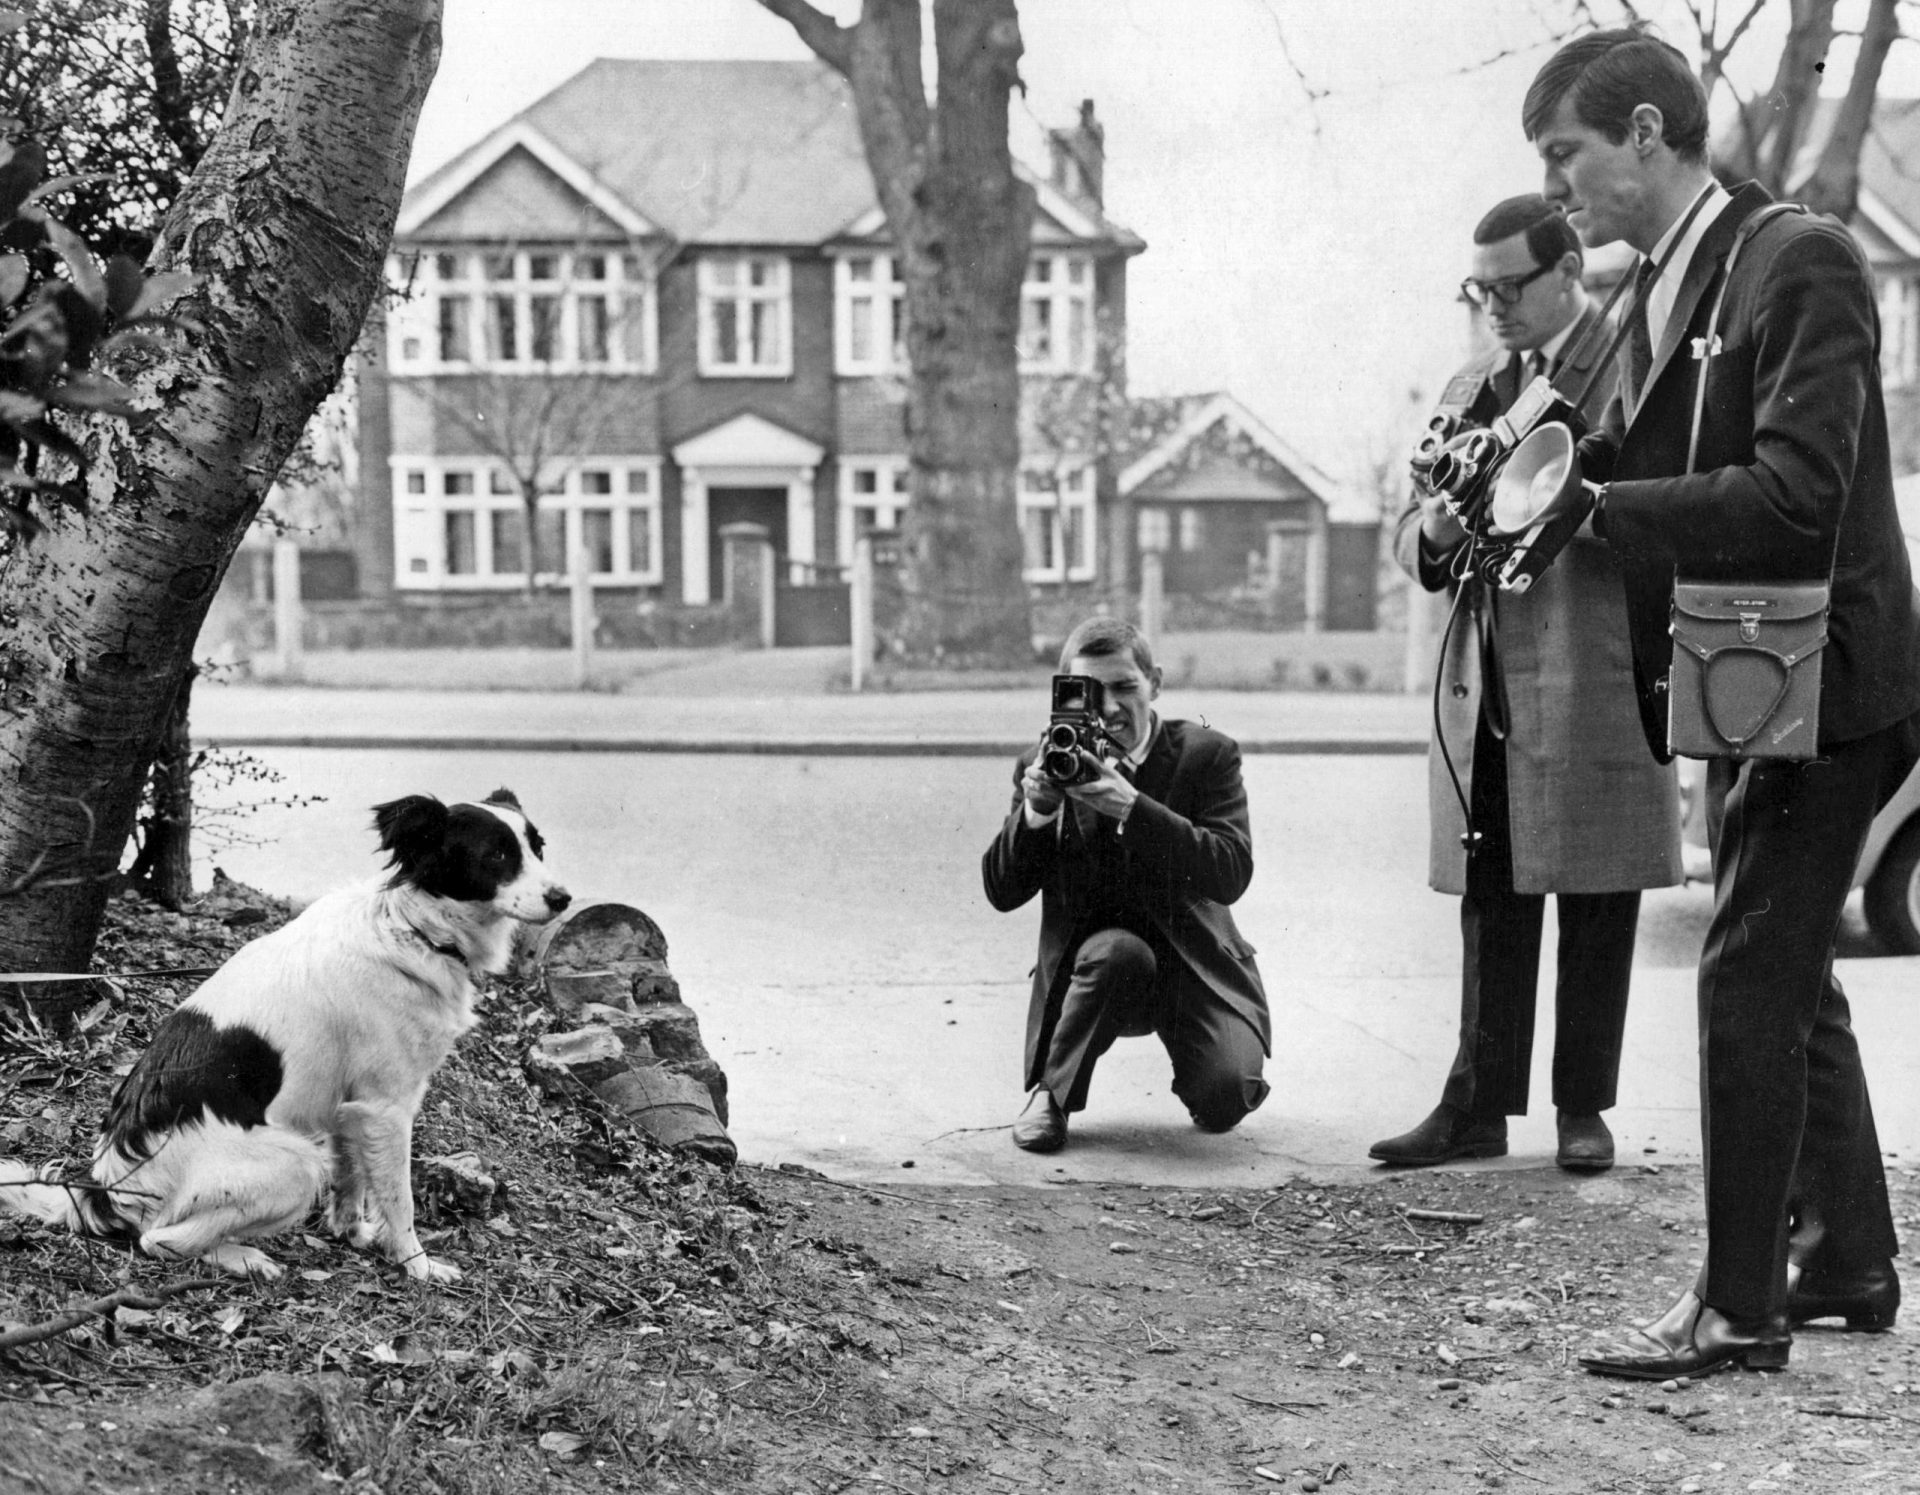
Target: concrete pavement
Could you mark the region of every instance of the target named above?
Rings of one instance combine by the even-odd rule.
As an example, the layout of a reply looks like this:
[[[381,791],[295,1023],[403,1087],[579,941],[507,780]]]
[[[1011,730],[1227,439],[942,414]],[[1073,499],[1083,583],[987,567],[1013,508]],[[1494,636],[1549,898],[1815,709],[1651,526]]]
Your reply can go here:
[[[924,889],[879,877],[843,910],[821,890],[845,885],[847,852],[820,851],[867,785],[855,758],[1009,756],[1039,728],[1040,688],[830,695],[814,661],[733,655],[689,662],[623,694],[246,685],[203,688],[194,698],[197,739],[257,747],[297,792],[333,795],[329,810],[263,816],[248,826],[280,844],[255,875],[264,887],[311,896],[292,870],[338,853],[368,871],[364,806],[390,792],[463,792],[493,778],[558,801],[552,754],[587,751],[686,755],[596,768],[571,809],[541,812],[551,839],[577,855],[591,830],[611,843],[605,880],[575,890],[634,901],[663,919],[682,981],[735,1088],[734,1135],[748,1161],[805,1163],[846,1179],[1037,1183],[1070,1179],[1258,1185],[1301,1172],[1367,1177],[1366,1145],[1417,1120],[1437,1098],[1458,1017],[1455,903],[1424,890],[1424,747],[1427,703],[1421,698],[1363,694],[1169,691],[1169,714],[1209,719],[1258,754],[1316,754],[1296,766],[1268,756],[1249,764],[1262,872],[1236,914],[1260,950],[1276,1013],[1275,1096],[1238,1132],[1222,1139],[1195,1133],[1166,1091],[1165,1058],[1151,1042],[1122,1043],[1104,1063],[1094,1105],[1059,1158],[1030,1158],[1007,1142],[1031,928],[977,909],[977,855],[1005,801],[1001,767],[954,763],[945,799],[965,811],[947,828],[920,818]],[[1698,1161],[1692,959],[1711,901],[1697,886],[1648,895],[1615,1127],[1624,1164]],[[1920,1159],[1920,959],[1877,959],[1854,927],[1839,966],[1863,1035],[1885,1147],[1905,1160]],[[713,833],[691,808],[605,804],[606,784],[662,784],[711,753],[778,753],[789,765],[768,790],[794,834],[778,855],[755,836],[702,860]],[[1513,1126],[1513,1156],[1489,1167],[1543,1166],[1552,1156],[1552,1111],[1544,1101]],[[796,884],[791,906],[768,907],[764,888],[750,911],[714,895],[759,856],[755,878]],[[932,901],[898,915],[900,930],[950,923],[943,962],[871,911],[907,897]],[[1542,997],[1535,1097],[1546,1097],[1552,1001]],[[1338,847],[1363,870],[1357,878],[1329,879],[1324,848]],[[634,848],[620,828],[637,811],[656,844]],[[1390,762],[1354,757],[1328,781],[1326,754],[1388,754]],[[249,878],[248,857],[237,849],[220,860]],[[732,769],[700,776],[743,793]]]
[[[306,746],[629,752],[672,751],[887,755],[909,753],[1009,756],[1034,739],[1045,720],[1044,677],[1031,686],[854,694],[828,689],[836,671],[844,672],[844,649],[740,652],[679,651],[652,674],[627,680],[619,693],[527,688],[530,678],[566,679],[570,664],[565,651],[509,651],[497,674],[523,683],[515,689],[437,688],[448,677],[472,684],[474,655],[383,653],[309,658],[309,673],[357,681],[343,686],[204,683],[195,689],[192,720],[196,739],[237,747]],[[1171,709],[1228,731],[1250,752],[1423,752],[1430,706],[1423,698],[1381,693],[1200,690],[1168,691]]]

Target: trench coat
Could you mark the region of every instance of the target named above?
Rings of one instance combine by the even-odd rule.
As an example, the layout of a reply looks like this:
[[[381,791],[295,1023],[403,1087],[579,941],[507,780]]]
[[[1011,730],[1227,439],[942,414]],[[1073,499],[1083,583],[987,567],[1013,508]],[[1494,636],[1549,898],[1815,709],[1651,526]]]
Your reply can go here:
[[[1506,745],[1514,891],[1522,893],[1606,893],[1673,885],[1682,881],[1678,787],[1672,769],[1655,760],[1642,735],[1622,575],[1608,545],[1582,529],[1527,592],[1483,591],[1481,604],[1491,608],[1510,727]],[[1485,685],[1474,621],[1462,605],[1438,665],[1438,727],[1470,804],[1475,739]],[[1430,884],[1443,893],[1466,891],[1465,820],[1437,737],[1429,746]],[[1601,334],[1578,346],[1599,310],[1590,306],[1565,346],[1555,385],[1572,399],[1591,383],[1585,414],[1596,426],[1615,387],[1610,371],[1590,379],[1610,340]],[[1395,559],[1416,583],[1433,592],[1451,588],[1446,561],[1420,546],[1420,507],[1415,494],[1398,520],[1394,537]],[[1479,372],[1485,388],[1470,414],[1483,422],[1504,411],[1520,393],[1520,360],[1503,350],[1462,370],[1460,378]]]

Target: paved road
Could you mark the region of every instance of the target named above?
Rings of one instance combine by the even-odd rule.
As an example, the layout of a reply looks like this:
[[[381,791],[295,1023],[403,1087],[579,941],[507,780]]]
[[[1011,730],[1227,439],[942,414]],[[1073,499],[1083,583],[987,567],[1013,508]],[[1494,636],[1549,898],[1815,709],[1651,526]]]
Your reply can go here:
[[[844,1178],[1030,1182],[1073,1178],[1259,1184],[1306,1169],[1361,1178],[1368,1142],[1414,1122],[1436,1099],[1457,1021],[1457,903],[1426,890],[1424,765],[1414,755],[1259,755],[1248,758],[1258,873],[1236,914],[1260,955],[1276,1014],[1275,1096],[1234,1135],[1198,1135],[1166,1090],[1166,1062],[1151,1040],[1122,1043],[1104,1064],[1070,1150],[1054,1159],[1031,1158],[1010,1147],[1004,1128],[1019,1104],[1018,1047],[1038,910],[995,916],[979,894],[978,857],[1006,805],[1008,763],[985,757],[695,754],[390,748],[381,751],[271,747],[255,754],[285,775],[284,788],[325,804],[257,812],[242,823],[259,845],[216,848],[212,858],[241,879],[302,898],[376,868],[366,808],[385,797],[424,790],[459,798],[510,784],[538,818],[575,893],[638,903],[666,928],[673,966],[733,1084],[735,1136],[750,1161],[805,1163]],[[1698,886],[1648,896],[1616,1127],[1626,1159],[1697,1159],[1692,970],[1709,903]],[[1865,1041],[1886,1146],[1908,1158],[1920,1156],[1920,1094],[1906,1081],[1920,1066],[1920,960],[1857,959],[1841,965]],[[1514,1124],[1515,1166],[1538,1166],[1551,1151],[1549,1014],[1542,1013],[1533,1116]],[[387,693],[386,709],[417,723],[448,721],[447,702]],[[813,708],[780,701],[728,703],[728,711],[793,725]],[[367,727],[345,694],[308,719],[348,736]],[[977,700],[953,705],[955,732],[997,730]],[[1282,711],[1296,699],[1243,697],[1224,706]],[[914,707],[930,721],[949,708],[944,701]],[[707,732],[713,712],[686,718]]]

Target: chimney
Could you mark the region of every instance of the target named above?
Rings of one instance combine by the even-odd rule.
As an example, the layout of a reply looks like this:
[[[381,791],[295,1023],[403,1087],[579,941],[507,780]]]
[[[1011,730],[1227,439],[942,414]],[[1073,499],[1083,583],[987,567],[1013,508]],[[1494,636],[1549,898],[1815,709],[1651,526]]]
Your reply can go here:
[[[1078,122],[1073,127],[1048,131],[1052,184],[1068,195],[1090,203],[1097,207],[1101,205],[1104,161],[1104,130],[1095,117],[1094,101],[1082,100]]]

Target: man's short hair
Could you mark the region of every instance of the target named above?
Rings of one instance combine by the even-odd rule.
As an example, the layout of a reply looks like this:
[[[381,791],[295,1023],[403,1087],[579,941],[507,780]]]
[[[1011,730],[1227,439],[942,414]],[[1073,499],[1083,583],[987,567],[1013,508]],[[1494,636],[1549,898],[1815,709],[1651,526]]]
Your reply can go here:
[[[1523,233],[1537,267],[1555,266],[1566,253],[1573,253],[1583,266],[1584,258],[1579,238],[1559,209],[1536,192],[1507,198],[1488,211],[1473,231],[1473,243],[1482,246],[1500,242]]]
[[[1707,93],[1682,53],[1641,26],[1596,31],[1565,43],[1540,70],[1525,96],[1521,120],[1528,140],[1536,138],[1547,126],[1565,97],[1571,100],[1574,118],[1618,145],[1629,136],[1633,109],[1645,103],[1655,106],[1662,113],[1664,142],[1685,160],[1705,161],[1708,133]]]
[[[1130,653],[1142,673],[1150,676],[1155,667],[1150,642],[1135,625],[1122,619],[1096,616],[1083,621],[1070,632],[1061,649],[1058,668],[1064,674],[1074,658],[1115,656]]]

